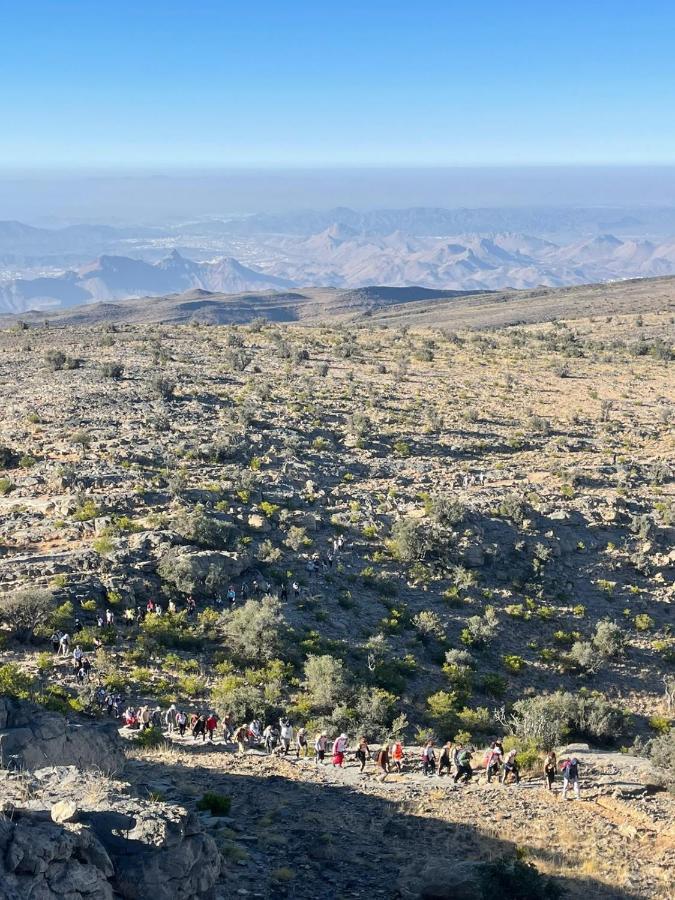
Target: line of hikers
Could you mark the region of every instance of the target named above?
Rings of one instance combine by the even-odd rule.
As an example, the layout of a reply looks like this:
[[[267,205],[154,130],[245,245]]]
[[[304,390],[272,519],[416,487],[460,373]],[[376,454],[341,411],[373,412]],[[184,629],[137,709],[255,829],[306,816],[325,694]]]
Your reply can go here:
[[[237,725],[233,712],[226,714],[221,722],[215,712],[188,714],[173,704],[162,714],[159,707],[142,706],[137,709],[129,706],[122,717],[126,727],[143,729],[151,727],[162,728],[170,737],[177,733],[182,739],[190,732],[194,740],[213,742],[220,725],[224,743],[236,743],[240,756],[252,748],[263,748],[268,754],[287,756],[292,752],[297,760],[310,757],[310,741],[305,727],[295,729],[287,717],[281,717],[278,723],[263,725],[259,719]],[[368,763],[374,761],[376,776],[384,780],[390,772],[403,773],[407,757],[401,740],[385,741],[372,751],[365,735],[360,736],[352,749],[349,745],[348,735],[343,732],[330,742],[326,731],[316,733],[312,745],[315,765],[324,765],[330,744],[332,766],[343,768],[350,753],[363,774]],[[433,740],[427,740],[421,751],[419,767],[426,777],[453,777],[454,783],[469,784],[477,773],[472,766],[475,750],[474,746],[445,742],[437,755]],[[521,779],[516,748],[505,752],[502,741],[496,738],[488,747],[482,760],[486,783],[496,779],[502,784],[512,783],[519,784]],[[575,796],[579,800],[579,760],[573,756],[562,761],[560,768],[563,780],[562,798],[566,799],[569,786],[573,788]],[[558,770],[556,753],[550,750],[543,762],[543,772],[546,788],[552,792]]]

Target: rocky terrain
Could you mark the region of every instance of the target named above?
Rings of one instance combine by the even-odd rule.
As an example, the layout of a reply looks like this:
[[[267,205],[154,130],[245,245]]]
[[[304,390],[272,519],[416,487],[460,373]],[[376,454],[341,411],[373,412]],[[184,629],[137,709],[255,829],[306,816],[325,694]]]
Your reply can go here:
[[[123,776],[130,788],[110,787],[113,808],[128,794],[151,804],[177,803],[191,815],[207,790],[232,798],[227,816],[200,816],[215,839],[225,871],[217,885],[223,896],[392,896],[448,896],[433,886],[467,884],[461,896],[486,897],[486,879],[511,877],[482,867],[488,860],[523,858],[574,896],[667,897],[672,856],[673,799],[667,792],[673,713],[673,322],[669,281],[536,295],[531,323],[518,296],[426,302],[418,320],[391,308],[358,319],[300,327],[257,320],[230,326],[113,324],[10,325],[0,333],[0,468],[1,691],[64,713],[100,716],[93,692],[98,685],[130,702],[276,721],[282,712],[314,732],[367,734],[372,745],[396,733],[415,746],[429,736],[481,746],[500,733],[520,751],[525,772],[539,775],[542,748],[581,740],[612,755],[586,757],[584,802],[562,806],[534,786],[457,788],[413,775],[384,782],[252,754],[238,760],[224,745],[202,750],[189,741],[153,751],[149,738],[132,746]],[[93,662],[89,682],[76,684],[70,659],[53,655],[50,636],[67,630]],[[2,830],[3,846],[25,843],[21,829],[37,827],[27,812]],[[84,838],[70,835],[54,860],[85,859]],[[50,786],[38,798],[36,813],[50,807]],[[643,778],[639,754],[660,771]],[[152,599],[163,614],[137,615]],[[2,791],[15,792],[17,776],[5,776]],[[96,833],[114,867],[114,852]],[[588,296],[599,298],[589,318]]]

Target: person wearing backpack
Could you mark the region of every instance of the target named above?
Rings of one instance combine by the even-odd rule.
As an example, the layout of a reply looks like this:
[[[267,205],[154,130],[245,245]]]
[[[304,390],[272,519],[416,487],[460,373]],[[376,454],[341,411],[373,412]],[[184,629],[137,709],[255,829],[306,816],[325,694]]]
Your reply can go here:
[[[576,757],[565,759],[561,765],[561,769],[563,777],[563,781],[562,800],[566,800],[567,791],[570,784],[573,786],[575,797],[578,801],[580,799],[579,776],[579,763]]]
[[[455,784],[462,778],[465,784],[469,783],[472,777],[473,773],[471,765],[472,754],[469,748],[462,748],[457,755],[457,770],[454,779]]]
[[[178,711],[176,714],[176,725],[177,725],[180,737],[184,737],[185,735],[187,724],[187,714],[183,711]]]

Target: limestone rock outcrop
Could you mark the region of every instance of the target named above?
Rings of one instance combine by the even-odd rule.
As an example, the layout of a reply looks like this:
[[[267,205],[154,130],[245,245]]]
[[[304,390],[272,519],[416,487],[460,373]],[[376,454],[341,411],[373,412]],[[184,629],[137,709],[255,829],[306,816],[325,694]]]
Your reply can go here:
[[[21,900],[38,897],[42,900],[112,900],[113,896],[137,900],[150,897],[154,900],[184,900],[208,896],[220,873],[221,858],[214,840],[203,832],[198,818],[181,807],[129,796],[128,786],[93,773],[84,774],[74,767],[53,767],[32,773],[2,773],[0,780],[0,803],[5,815],[0,815],[0,900]]]
[[[73,765],[83,769],[94,769],[111,775],[120,771],[124,764],[123,746],[116,727],[113,723],[82,722],[68,719],[57,713],[47,711],[33,704],[7,697],[0,697],[0,769],[32,770],[52,765]]]

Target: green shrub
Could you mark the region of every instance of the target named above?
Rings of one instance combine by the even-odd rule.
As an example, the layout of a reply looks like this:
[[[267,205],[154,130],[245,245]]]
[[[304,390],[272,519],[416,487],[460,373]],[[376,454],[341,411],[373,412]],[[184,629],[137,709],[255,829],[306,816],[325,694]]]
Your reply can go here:
[[[646,631],[651,630],[654,626],[654,619],[647,614],[639,614],[635,616],[634,621],[635,626],[638,631]]]
[[[512,654],[506,654],[502,656],[502,662],[507,671],[516,674],[522,671],[526,664],[524,659],[520,656]]]
[[[653,715],[649,720],[649,727],[659,734],[668,734],[672,725],[671,719],[662,715]]]
[[[216,816],[228,816],[231,808],[231,797],[207,791],[197,803],[197,809],[201,811],[207,811]]]
[[[33,587],[24,587],[10,593],[0,594],[0,621],[4,621],[19,640],[23,642],[31,642],[35,632],[38,627],[47,623],[54,610],[55,603],[54,596],[50,591]]]
[[[34,687],[33,679],[19,668],[15,663],[7,663],[0,666],[0,696],[4,695],[18,699],[29,699],[32,695]]]
[[[139,732],[133,739],[136,744],[145,749],[153,749],[161,747],[168,743],[160,727],[152,726]]]

